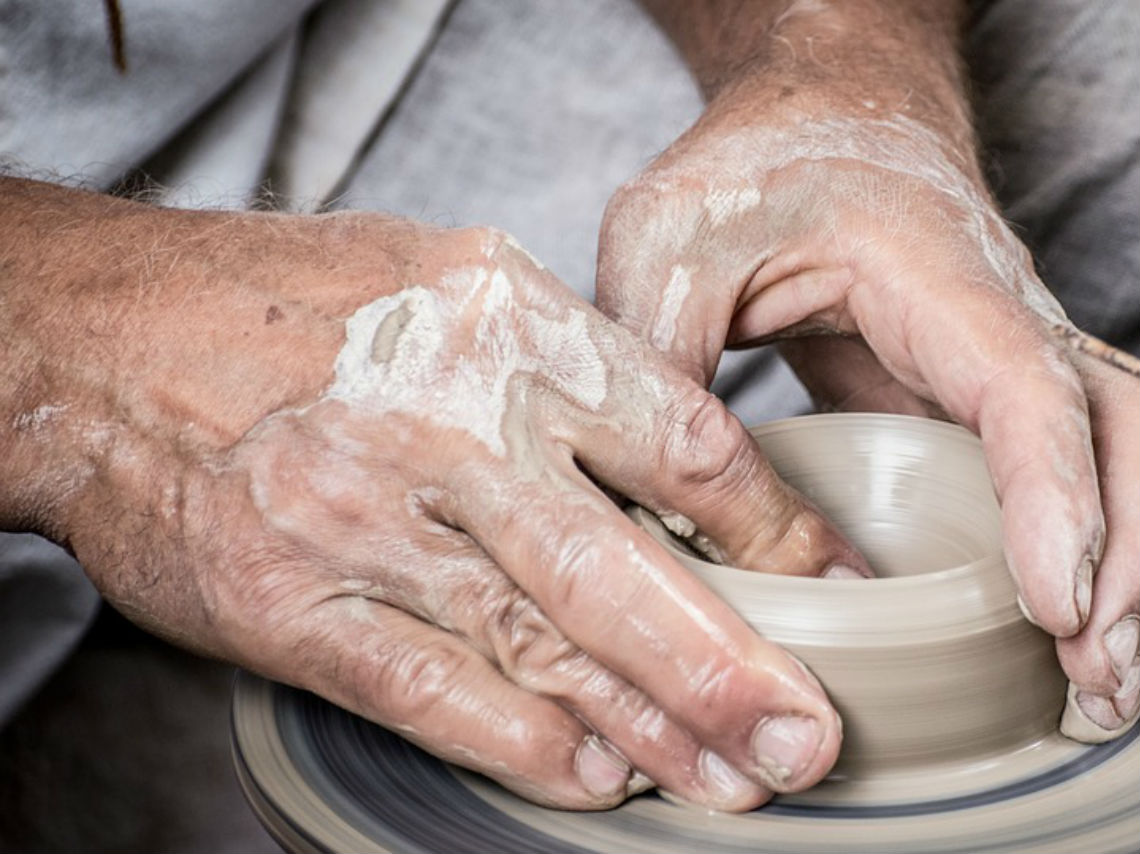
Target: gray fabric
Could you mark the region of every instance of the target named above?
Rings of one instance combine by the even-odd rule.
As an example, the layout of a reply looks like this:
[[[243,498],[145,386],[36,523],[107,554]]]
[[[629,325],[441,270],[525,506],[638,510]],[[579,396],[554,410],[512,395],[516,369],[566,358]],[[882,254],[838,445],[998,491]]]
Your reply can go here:
[[[1040,272],[1077,325],[1140,356],[1140,22],[1140,4],[1132,0],[1051,0],[1047,4],[1015,0],[987,0],[976,3],[965,50],[974,82],[979,133],[994,188],[1007,216],[1019,226],[1038,263]]]
[[[266,854],[279,850],[244,801],[229,752],[229,701],[234,669],[163,644],[104,607],[91,630],[48,685],[34,696],[0,733],[0,854],[29,854],[33,852],[119,852],[123,854]]]
[[[78,177],[105,188],[161,146],[305,13],[314,0],[170,0],[122,3],[128,72],[122,75],[113,67],[103,3],[95,0],[0,0],[0,154],[26,168],[50,170],[55,175]]]
[[[296,52],[297,32],[293,27],[255,62],[197,119],[191,122],[141,169],[157,185],[158,203],[168,207],[246,209],[256,202],[267,166],[268,158],[279,125]]]
[[[0,727],[30,697],[43,681],[69,654],[88,627],[99,605],[99,596],[74,559],[59,547],[31,534],[0,533]]]
[[[383,117],[397,102],[416,63],[433,46],[434,36],[454,0],[325,0],[307,22],[302,48],[269,172],[269,181],[277,205],[284,209],[305,213],[320,208],[352,174],[356,163]]]
[[[592,297],[596,243],[602,212],[610,193],[683,131],[701,112],[701,99],[671,46],[641,9],[628,0],[464,0],[450,17],[430,56],[350,183],[340,206],[383,210],[447,225],[493,224],[514,233],[527,248],[583,296]]]

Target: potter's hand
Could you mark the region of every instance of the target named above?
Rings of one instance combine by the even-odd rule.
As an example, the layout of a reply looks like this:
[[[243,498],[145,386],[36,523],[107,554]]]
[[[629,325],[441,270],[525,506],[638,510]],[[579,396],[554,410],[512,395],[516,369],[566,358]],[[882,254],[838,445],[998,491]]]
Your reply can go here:
[[[699,122],[611,200],[601,235],[598,280],[599,306],[667,354],[694,379],[708,383],[723,349],[787,338],[785,353],[817,400],[838,408],[948,415],[980,434],[1002,507],[1006,554],[1026,611],[1058,640],[1061,661],[1077,690],[1077,704],[1101,729],[1112,730],[1134,714],[1138,703],[1137,613],[1140,608],[1140,381],[1073,348],[1071,341],[1083,341],[1036,275],[1027,251],[1001,219],[980,177],[958,79],[950,4],[927,4],[921,17],[873,0],[845,3],[660,3],[654,5],[693,66],[711,101]]]
[[[5,296],[0,313],[0,484],[0,525],[41,531],[69,545],[106,597],[140,624],[189,646],[316,692],[398,731],[446,759],[480,770],[533,800],[573,808],[610,807],[652,781],[687,799],[723,809],[742,809],[816,782],[835,761],[840,723],[817,683],[795,660],[761,638],[621,513],[584,472],[652,507],[691,518],[734,560],[755,563],[774,550],[807,572],[858,559],[844,542],[773,477],[741,426],[712,396],[561,285],[504,235],[486,230],[446,231],[364,214],[306,218],[165,211],[25,182],[3,181]],[[742,520],[771,519],[758,529]]]

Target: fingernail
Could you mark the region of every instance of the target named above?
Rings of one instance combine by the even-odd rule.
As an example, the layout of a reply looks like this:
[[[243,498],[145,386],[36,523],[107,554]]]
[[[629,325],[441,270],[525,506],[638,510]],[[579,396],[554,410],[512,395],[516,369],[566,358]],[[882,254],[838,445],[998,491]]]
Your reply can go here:
[[[1091,558],[1086,557],[1082,562],[1076,573],[1075,588],[1075,601],[1079,616],[1079,622],[1082,627],[1087,621],[1090,612],[1092,597],[1093,565]]]
[[[1087,718],[1106,730],[1114,730],[1123,726],[1126,721],[1135,716],[1140,705],[1140,660],[1134,660],[1123,676],[1121,686],[1113,696],[1109,698],[1083,691],[1077,691],[1076,700],[1078,705]]]
[[[1135,664],[1140,647],[1140,618],[1130,616],[1120,620],[1104,633],[1103,639],[1104,645],[1117,677],[1123,685],[1130,668]]]
[[[1018,606],[1025,619],[1034,626],[1040,628],[1040,625],[1029,609],[1022,596],[1019,593],[1016,598]]]
[[[866,576],[852,568],[842,564],[835,564],[825,571],[821,577],[823,578],[840,580],[845,579],[865,579]]]
[[[752,741],[753,756],[758,765],[758,771],[768,787],[778,791],[785,791],[797,781],[811,763],[819,749],[822,738],[819,725],[813,718],[795,715],[779,717],[767,717],[761,720],[753,732]]]
[[[650,778],[638,771],[634,771],[627,785],[626,789],[628,796],[633,796],[649,790],[655,787],[655,783]]]
[[[674,806],[689,810],[694,810],[707,815],[718,815],[717,811],[706,806],[697,804],[671,792],[659,788],[657,793],[663,799]]]
[[[1140,674],[1134,680],[1133,692],[1122,701],[1115,698],[1108,698],[1082,691],[1070,682],[1060,725],[1060,732],[1065,736],[1076,741],[1088,744],[1100,744],[1123,735],[1135,722],[1138,715],[1137,708],[1140,703]],[[1127,714],[1121,715],[1121,709]]]
[[[579,777],[585,787],[594,794],[608,798],[624,793],[631,773],[631,768],[616,752],[596,736],[591,735],[584,740],[578,752],[577,769]]]
[[[756,784],[746,778],[714,752],[707,750],[702,750],[699,760],[702,777],[714,794],[725,800],[734,800],[751,792],[756,788]]]
[[[1140,660],[1133,663],[1123,680],[1123,684],[1114,697],[1114,705],[1122,720],[1127,720],[1135,715],[1140,707]]]
[[[658,518],[667,529],[680,538],[685,539],[692,537],[696,532],[696,526],[694,522],[682,514],[673,512],[661,512],[657,514]]]
[[[687,540],[693,547],[711,562],[720,565],[726,564],[725,555],[710,538],[703,534],[698,533]]]
[[[1098,726],[1106,730],[1113,730],[1121,725],[1122,719],[1116,712],[1110,699],[1086,692],[1080,690],[1076,695],[1076,701],[1081,711],[1087,718]]]

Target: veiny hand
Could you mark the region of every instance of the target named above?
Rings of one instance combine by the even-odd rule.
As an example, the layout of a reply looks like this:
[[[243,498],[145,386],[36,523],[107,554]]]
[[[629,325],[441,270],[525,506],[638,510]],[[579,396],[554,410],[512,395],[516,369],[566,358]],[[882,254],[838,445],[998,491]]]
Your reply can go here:
[[[1079,337],[1034,271],[1030,255],[1000,217],[983,185],[971,150],[937,129],[870,101],[828,100],[817,91],[801,96],[759,74],[723,89],[697,124],[611,200],[602,232],[598,276],[598,306],[659,349],[698,382],[710,381],[723,348],[784,339],[783,352],[817,399],[829,407],[950,416],[980,435],[1002,508],[1006,556],[1028,616],[1052,634],[1084,715],[1105,730],[1115,730],[1136,713],[1139,683],[1137,650],[1140,602],[1140,381],[1068,347],[1054,330]]]
[[[343,214],[311,218],[156,211],[134,204],[27,183],[5,182],[10,289],[0,324],[20,318],[5,341],[6,381],[3,482],[18,485],[0,502],[0,524],[42,531],[69,545],[106,597],[135,621],[190,647],[307,689],[396,730],[441,757],[487,774],[534,801],[571,808],[605,808],[654,783],[688,800],[722,809],[750,809],[777,791],[802,789],[819,780],[835,760],[841,737],[839,720],[817,682],[795,659],[761,638],[608,500],[591,477],[703,531],[733,561],[802,572],[865,566],[844,540],[773,475],[745,431],[714,397],[569,291],[502,233],[481,229],[447,231],[370,215]]]

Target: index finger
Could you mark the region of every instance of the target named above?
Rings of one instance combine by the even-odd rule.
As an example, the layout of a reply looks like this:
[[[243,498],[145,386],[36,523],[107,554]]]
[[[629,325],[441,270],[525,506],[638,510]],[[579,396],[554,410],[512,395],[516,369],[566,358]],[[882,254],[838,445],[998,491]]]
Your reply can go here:
[[[926,281],[906,290],[922,297],[897,296],[892,311],[882,311],[885,300],[856,308],[865,336],[886,364],[914,366],[901,371],[913,390],[936,399],[949,414],[980,435],[1002,512],[1006,557],[1028,617],[1058,638],[1076,634],[1088,619],[1094,574],[1103,549],[1105,535],[1084,385],[1039,318],[1017,299],[985,283]],[[945,322],[950,308],[954,322]]]

